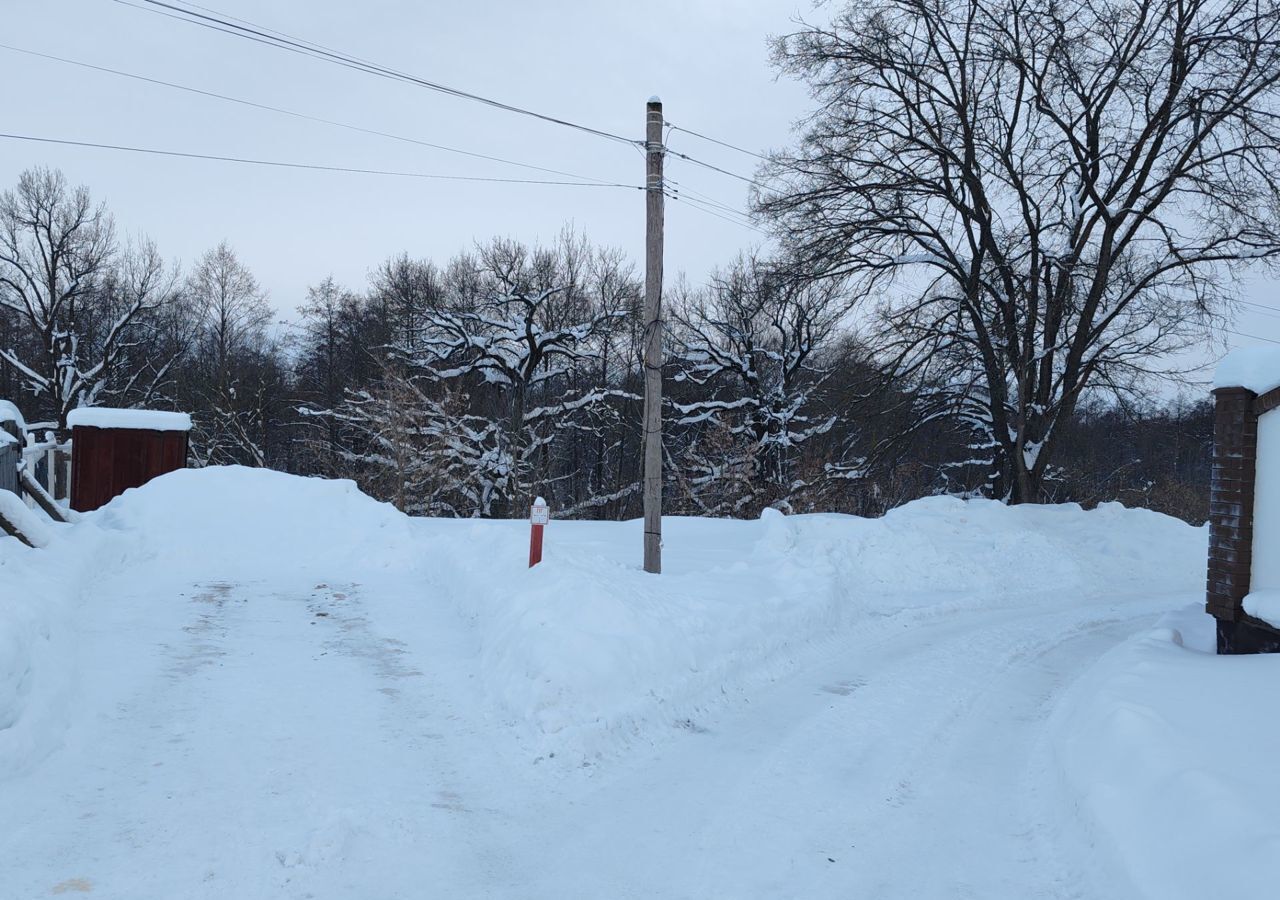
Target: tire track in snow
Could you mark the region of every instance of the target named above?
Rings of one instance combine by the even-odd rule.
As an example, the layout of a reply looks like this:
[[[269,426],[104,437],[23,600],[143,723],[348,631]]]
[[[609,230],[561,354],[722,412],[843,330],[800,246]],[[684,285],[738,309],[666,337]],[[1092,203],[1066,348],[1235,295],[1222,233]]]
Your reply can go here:
[[[415,788],[386,810],[391,825],[382,836],[394,852],[384,852],[389,867],[405,871],[420,867],[405,864],[421,854],[421,839],[447,829],[454,851],[416,874],[403,878],[407,896],[415,896],[424,881],[463,885],[512,878],[502,828],[510,819],[496,803],[486,782],[493,781],[495,760],[460,759],[458,748],[476,746],[474,720],[457,712],[449,692],[440,688],[431,670],[429,653],[398,637],[387,637],[376,627],[365,594],[386,592],[407,603],[414,592],[406,586],[371,586],[354,582],[343,584],[317,584],[307,597],[305,607],[323,642],[320,655],[344,657],[358,664],[372,682],[382,733],[400,745],[405,759],[429,786],[418,793]],[[315,872],[319,896],[329,877],[318,870],[341,865],[341,860],[326,860]],[[457,740],[465,732],[471,740]]]
[[[108,589],[87,615],[90,687],[99,696],[74,727],[75,737],[20,784],[22,797],[5,792],[22,812],[0,835],[0,852],[8,861],[0,897],[39,898],[58,886],[89,884],[94,896],[130,900],[148,897],[216,898],[419,897],[431,883],[467,884],[500,863],[486,857],[499,842],[489,840],[469,785],[453,779],[456,763],[443,748],[442,733],[456,718],[430,689],[407,644],[377,636],[356,595],[349,595],[341,611],[326,616],[310,588],[216,582],[188,587],[153,586],[117,600]]]
[[[923,621],[908,617],[850,637],[839,654],[790,676],[758,697],[751,709],[707,720],[705,733],[688,735],[649,765],[634,768],[593,794],[577,798],[574,822],[533,851],[547,860],[536,890],[511,888],[504,896],[562,897],[574,885],[580,894],[616,897],[802,897],[835,896],[888,898],[1104,898],[1094,877],[1070,863],[1081,855],[1061,851],[1084,839],[1061,823],[1071,818],[1046,784],[1051,766],[1043,739],[1047,717],[1060,692],[1102,653],[1155,615],[1154,603],[1131,605],[1073,599],[1074,609],[982,611]]]
[[[934,898],[1118,898],[1076,864],[1082,855],[1064,851],[1079,838],[1063,827],[1062,798],[1050,788],[1056,780],[1044,730],[1059,695],[1086,666],[1137,628],[1144,617],[1105,617],[1068,625],[1051,616],[1045,624],[1064,628],[1049,636],[1031,636],[1024,627],[997,630],[996,634],[1019,644],[992,668],[983,683],[955,700],[952,709],[930,726],[932,734],[904,757],[901,786],[882,814],[862,820],[857,830],[855,859],[876,861],[854,883],[874,896]],[[970,649],[986,653],[995,649],[984,642]]]

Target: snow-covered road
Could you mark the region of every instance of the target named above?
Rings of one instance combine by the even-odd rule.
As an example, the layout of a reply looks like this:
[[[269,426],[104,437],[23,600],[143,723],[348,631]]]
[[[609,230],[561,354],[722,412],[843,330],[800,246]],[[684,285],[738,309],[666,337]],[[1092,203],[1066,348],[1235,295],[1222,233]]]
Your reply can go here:
[[[104,898],[596,898],[1125,898],[1142,896],[1117,852],[1081,813],[1056,757],[1052,721],[1065,692],[1108,651],[1196,596],[1161,584],[1189,542],[1116,591],[1085,593],[1080,585],[1120,577],[1146,545],[1122,548],[1108,531],[1146,524],[1153,547],[1183,533],[1129,512],[1013,512],[977,506],[941,507],[868,524],[833,517],[756,523],[672,522],[671,534],[698,553],[675,553],[656,593],[629,562],[634,526],[560,522],[541,570],[523,572],[518,561],[522,531],[509,523],[411,523],[318,488],[300,500],[293,539],[270,545],[279,521],[193,534],[162,520],[174,497],[109,512],[47,552],[92,560],[88,596],[47,623],[51,649],[31,652],[24,680],[44,678],[55,661],[70,669],[57,692],[19,686],[11,733],[55,735],[0,781],[0,899],[13,900],[82,893]],[[322,501],[350,531],[320,547],[330,530],[311,503]],[[1010,561],[990,582],[978,582],[987,551]],[[906,586],[893,598],[854,591]]]
[[[1061,833],[1061,795],[1047,795],[1046,718],[1063,686],[1152,615],[1101,603],[1069,614],[958,614],[954,619],[908,629],[888,626],[775,685],[742,710],[696,724],[690,734],[576,803],[573,814],[535,848],[547,863],[535,880],[537,896],[655,897],[875,897],[879,898],[1128,897],[1123,889],[1110,893],[1096,871],[1081,871],[1080,833]]]
[[[82,631],[82,670],[93,684],[63,749],[32,772],[4,786],[7,827],[0,832],[6,898],[35,898],[89,884],[97,896],[128,898],[221,897],[424,897],[424,885],[479,883],[492,871],[489,813],[473,816],[461,792],[462,769],[487,771],[483,744],[445,696],[431,665],[436,646],[412,647],[375,629],[362,605],[362,585],[290,587],[214,582],[178,590],[161,586],[154,598],[110,591],[90,610]],[[406,590],[405,585],[379,585],[385,595]]]
[[[0,846],[10,898],[92,888],[96,897],[511,897],[1102,897],[1098,884],[1062,842],[1083,839],[1045,825],[1060,822],[1060,796],[1046,796],[1045,720],[1061,687],[1157,612],[1129,602],[1119,614],[1112,598],[1058,612],[971,612],[908,628],[888,620],[760,692],[751,702],[685,725],[673,739],[600,772],[534,773],[539,762],[495,751],[497,727],[452,704],[457,652],[433,642],[411,643],[377,629],[363,600],[368,590],[387,598],[413,589],[410,584],[320,585],[294,590],[215,581],[179,591],[162,587],[155,603],[111,593],[85,614],[83,670],[114,675],[94,681],[91,718],[77,725],[66,749],[4,789],[7,825]],[[165,623],[147,619],[163,605],[175,614]]]

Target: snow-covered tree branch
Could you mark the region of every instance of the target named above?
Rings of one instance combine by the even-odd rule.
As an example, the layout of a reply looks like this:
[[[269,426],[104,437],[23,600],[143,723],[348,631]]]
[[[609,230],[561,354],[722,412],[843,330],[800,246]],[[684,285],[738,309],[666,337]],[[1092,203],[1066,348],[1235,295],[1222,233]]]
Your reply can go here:
[[[0,347],[0,359],[19,372],[25,386],[61,431],[65,431],[67,415],[78,406],[97,404],[103,396],[130,389],[149,368],[164,367],[167,361],[155,361],[150,344],[148,314],[173,301],[176,294],[176,272],[166,266],[152,242],[143,240],[120,247],[110,215],[91,201],[87,188],[69,188],[62,174],[40,169],[23,172],[16,188],[0,195],[0,307],[25,324],[25,342]]]

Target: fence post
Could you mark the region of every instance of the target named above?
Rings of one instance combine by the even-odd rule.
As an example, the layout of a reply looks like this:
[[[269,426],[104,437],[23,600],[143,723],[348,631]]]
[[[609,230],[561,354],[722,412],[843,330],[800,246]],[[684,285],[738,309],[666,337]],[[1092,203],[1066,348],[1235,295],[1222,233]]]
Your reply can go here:
[[[61,499],[61,486],[58,471],[58,463],[56,449],[56,443],[51,432],[45,438],[52,443],[47,450],[45,455],[47,487],[51,495],[56,499]]]
[[[0,431],[13,437],[16,443],[11,450],[5,443],[0,443],[0,464],[9,467],[9,471],[0,471],[0,490],[11,488],[20,498],[22,494],[22,487],[18,480],[18,471],[23,459],[22,453],[25,446],[22,436],[22,432],[17,423],[6,420],[0,420]]]
[[[538,497],[533,504],[530,517],[531,525],[531,531],[529,561],[529,567],[531,568],[541,562],[542,556],[544,526],[549,522],[549,509],[546,502],[542,497]]]
[[[71,474],[72,458],[68,444],[60,444],[53,447],[54,458],[57,463],[57,485],[59,489],[57,500],[69,500],[71,493]]]

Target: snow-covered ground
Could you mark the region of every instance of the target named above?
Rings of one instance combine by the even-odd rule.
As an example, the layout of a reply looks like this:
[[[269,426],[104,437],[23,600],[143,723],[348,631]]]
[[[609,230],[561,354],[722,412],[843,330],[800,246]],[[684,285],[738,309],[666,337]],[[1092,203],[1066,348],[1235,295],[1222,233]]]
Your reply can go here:
[[[663,576],[639,572],[640,523],[552,522],[543,565],[526,570],[527,524],[409,519],[348,485],[235,468],[168,475],[70,526],[54,526],[43,551],[0,541],[0,899],[86,892],[105,898],[727,897],[1151,898],[1259,896],[1280,844],[1276,679],[1280,658],[1216,659],[1201,603],[1205,532],[1153,513],[1119,508],[1019,508],[942,498],[916,502],[881,519],[767,514],[760,522],[667,519]]]

